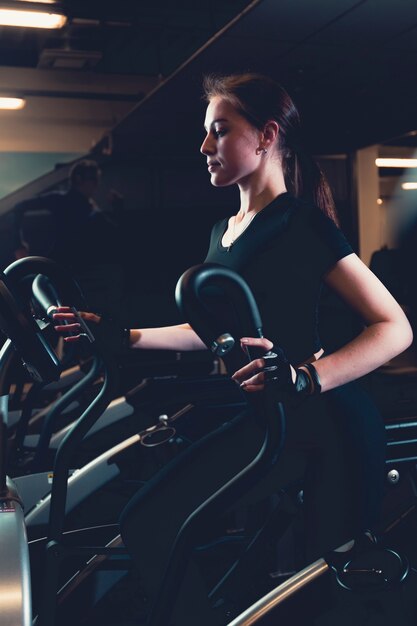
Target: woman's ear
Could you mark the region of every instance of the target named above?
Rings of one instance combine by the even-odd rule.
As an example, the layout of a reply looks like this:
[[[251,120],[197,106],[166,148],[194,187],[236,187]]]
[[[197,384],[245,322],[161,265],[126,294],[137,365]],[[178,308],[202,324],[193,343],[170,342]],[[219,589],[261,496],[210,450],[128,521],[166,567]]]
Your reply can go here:
[[[279,132],[279,127],[278,123],[274,120],[269,120],[265,125],[263,130],[261,143],[263,148],[270,149],[274,145],[277,140]]]

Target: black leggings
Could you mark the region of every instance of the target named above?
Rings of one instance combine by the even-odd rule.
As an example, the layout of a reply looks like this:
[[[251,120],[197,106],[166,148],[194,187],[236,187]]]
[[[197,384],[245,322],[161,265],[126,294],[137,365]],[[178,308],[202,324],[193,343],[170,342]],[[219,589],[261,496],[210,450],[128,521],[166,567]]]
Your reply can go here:
[[[357,384],[350,384],[320,396],[309,398],[286,407],[287,431],[284,449],[274,469],[236,504],[251,505],[263,500],[294,480],[303,480],[305,533],[309,561],[341,545],[365,529],[370,528],[378,521],[383,490],[385,450],[385,433],[381,417],[365,392]],[[166,466],[133,497],[123,512],[120,520],[122,537],[131,554],[151,604],[155,597],[167,564],[171,548],[183,523],[196,508],[254,458],[262,443],[263,434],[253,409],[249,409],[187,449]],[[190,563],[171,624],[177,626],[184,625],[215,626],[194,565]]]

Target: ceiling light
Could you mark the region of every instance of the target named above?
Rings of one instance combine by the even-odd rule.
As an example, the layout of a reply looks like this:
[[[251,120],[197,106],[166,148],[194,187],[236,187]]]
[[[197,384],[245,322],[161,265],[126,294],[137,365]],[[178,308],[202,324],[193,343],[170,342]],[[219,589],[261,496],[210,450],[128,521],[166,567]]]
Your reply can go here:
[[[396,168],[394,167],[403,168],[413,168],[417,167],[417,158],[377,158],[374,163],[379,167]]]
[[[21,109],[25,106],[26,102],[25,100],[21,98],[7,97],[0,97],[0,109],[9,110],[17,110]]]
[[[417,190],[417,182],[405,182],[400,186],[405,190]]]
[[[54,13],[36,11],[24,10],[0,9],[0,25],[7,26],[28,27],[52,29],[60,28],[64,26],[67,20],[66,16]]]

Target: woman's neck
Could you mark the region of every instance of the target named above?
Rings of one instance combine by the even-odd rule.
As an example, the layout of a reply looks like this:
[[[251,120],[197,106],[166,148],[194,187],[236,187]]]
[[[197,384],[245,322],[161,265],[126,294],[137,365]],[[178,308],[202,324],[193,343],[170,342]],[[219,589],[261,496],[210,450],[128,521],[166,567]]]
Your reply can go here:
[[[273,201],[277,196],[287,191],[284,181],[275,181],[271,184],[265,186],[251,185],[246,188],[239,186],[240,192],[240,212],[242,216],[252,213],[258,212]]]

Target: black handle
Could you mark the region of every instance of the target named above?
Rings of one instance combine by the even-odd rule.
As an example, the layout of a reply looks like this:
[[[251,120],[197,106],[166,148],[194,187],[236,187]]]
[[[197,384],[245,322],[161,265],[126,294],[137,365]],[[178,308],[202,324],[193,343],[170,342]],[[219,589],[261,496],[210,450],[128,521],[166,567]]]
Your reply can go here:
[[[258,307],[252,292],[243,278],[231,269],[215,264],[202,264],[191,267],[180,278],[176,287],[176,302],[182,314],[205,344],[209,348],[225,361],[226,367],[229,371],[234,370],[241,366],[246,360],[243,352],[240,348],[239,339],[243,336],[262,337],[262,322]],[[257,354],[248,351],[249,360]]]
[[[55,296],[61,301],[65,301],[69,302],[78,308],[86,308],[87,305],[79,285],[68,270],[48,258],[36,256],[30,256],[16,261],[8,266],[4,271],[9,286],[18,298],[23,291],[23,286],[26,280],[34,277],[40,274],[50,279],[50,283],[52,283]]]

